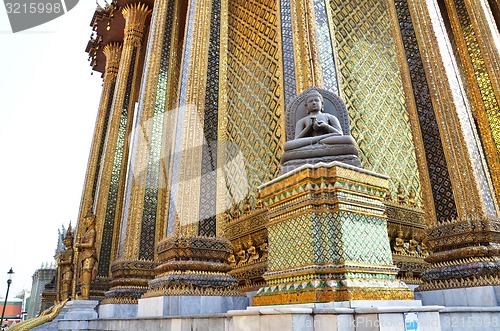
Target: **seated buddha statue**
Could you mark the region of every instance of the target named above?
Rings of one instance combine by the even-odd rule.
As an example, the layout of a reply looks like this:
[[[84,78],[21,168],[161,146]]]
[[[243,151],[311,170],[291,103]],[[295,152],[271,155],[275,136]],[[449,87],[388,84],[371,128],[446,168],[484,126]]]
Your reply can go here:
[[[394,252],[400,254],[405,254],[406,252],[405,243],[403,237],[403,233],[401,229],[398,232],[396,239],[395,238]]]
[[[414,255],[414,256],[418,254],[417,249],[419,244],[417,240],[412,236],[412,237],[409,242],[408,252],[410,255]]]
[[[358,152],[355,141],[350,134],[348,114],[344,103],[333,93],[313,87],[298,96],[287,109],[286,117],[287,135],[287,141],[284,145],[284,153],[281,160],[283,174],[304,164],[314,164],[320,162],[327,162],[337,161],[360,167],[361,163],[358,158]],[[336,115],[341,116],[341,122]],[[328,98],[326,104],[324,96]]]

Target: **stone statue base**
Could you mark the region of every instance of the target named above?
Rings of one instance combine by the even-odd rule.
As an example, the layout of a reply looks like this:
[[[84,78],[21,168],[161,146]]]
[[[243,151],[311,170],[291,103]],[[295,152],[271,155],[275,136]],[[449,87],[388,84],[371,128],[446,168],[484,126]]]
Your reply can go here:
[[[388,177],[337,162],[327,164],[305,165],[260,187],[260,194],[268,209],[269,221],[267,226],[269,239],[268,272],[263,276],[267,283],[266,287],[261,288],[253,299],[252,305],[266,305],[354,300],[404,300],[413,298],[413,292],[403,283],[396,280],[397,268],[393,265],[390,247],[387,237],[387,227],[382,200],[388,188]]]
[[[281,173],[284,174],[300,167],[307,164],[312,165],[322,162],[323,163],[339,162],[360,168],[362,168],[362,166],[358,156],[353,154],[354,155],[344,155],[330,156],[326,156],[315,158],[310,157],[303,159],[296,159],[287,161],[282,163],[281,169]],[[305,150],[304,153],[308,153]]]
[[[97,313],[96,308],[99,302],[95,300],[74,300],[67,302],[65,307],[69,310],[64,316],[64,320],[79,320],[97,318],[98,314]]]

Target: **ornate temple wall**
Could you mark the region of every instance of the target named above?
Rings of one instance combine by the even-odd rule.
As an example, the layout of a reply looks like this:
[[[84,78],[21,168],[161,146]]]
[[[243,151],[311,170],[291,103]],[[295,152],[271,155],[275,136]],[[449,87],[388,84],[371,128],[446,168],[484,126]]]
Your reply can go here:
[[[335,50],[337,57],[340,95],[346,103],[351,118],[352,134],[359,146],[361,162],[365,168],[391,176],[391,191],[395,192],[400,183],[408,193],[411,189],[416,193],[417,199],[421,203],[420,182],[408,113],[401,76],[396,57],[395,41],[391,29],[390,15],[387,1],[369,0],[371,1],[330,1],[327,9],[331,18],[330,29],[335,37]]]
[[[273,178],[279,173],[279,160],[284,139],[283,119],[284,109],[280,44],[280,20],[277,1],[268,0],[236,1],[230,0],[223,3],[227,20],[222,37],[222,42],[227,52],[222,54],[220,95],[222,99],[219,118],[219,149],[221,157],[218,161],[219,168],[223,170],[223,175],[218,178],[217,211],[223,212],[230,207],[232,203],[240,203],[248,195],[253,196],[256,187]]]
[[[296,56],[298,52],[293,46],[300,42],[300,34],[295,27],[300,11],[313,10],[318,39],[333,34],[335,39],[318,40],[318,56],[321,67],[321,79],[318,83],[331,90],[339,93],[346,103],[351,117],[352,134],[359,145],[363,167],[392,176],[391,191],[395,192],[400,183],[408,193],[412,189],[416,194],[418,202],[422,202],[419,175],[402,80],[396,57],[395,41],[392,32],[387,1],[369,1],[329,2],[326,7],[322,1],[314,1],[314,8],[300,8],[300,2],[282,1],[279,5],[273,2],[266,2],[259,6],[252,2],[228,1],[227,92],[222,89],[220,94],[227,98],[227,107],[222,103],[223,113],[220,117],[228,122],[221,123],[219,131],[237,145],[226,148],[240,148],[248,164],[244,166],[232,166],[228,173],[231,178],[246,178],[244,184],[226,184],[226,188],[232,185],[236,202],[244,198],[247,184],[250,190],[276,175],[281,154],[283,120],[282,115],[287,100],[296,95],[305,75]],[[224,153],[231,156],[238,151]]]
[[[102,195],[107,195],[97,205],[99,232],[97,247],[100,253],[99,276],[107,277],[115,258],[128,263],[124,270],[134,270],[141,261],[148,261],[148,271],[141,281],[144,289],[158,259],[157,246],[163,239],[177,234],[209,237],[224,236],[225,229],[239,245],[237,249],[244,255],[262,245],[254,260],[264,263],[266,241],[250,229],[239,239],[237,218],[245,218],[252,225],[258,214],[259,231],[263,230],[266,216],[262,206],[258,206],[257,187],[278,176],[285,137],[283,115],[290,100],[313,85],[337,93],[346,103],[350,118],[352,136],[357,142],[363,168],[390,176],[388,204],[395,210],[408,209],[418,214],[422,205],[427,214],[405,228],[403,215],[394,216],[394,224],[404,229],[404,242],[417,239],[421,248],[425,224],[439,223],[485,209],[492,216],[497,206],[498,193],[490,195],[499,185],[498,81],[497,54],[488,45],[497,35],[490,33],[494,24],[482,7],[469,1],[365,0],[193,0],[187,1],[157,0],[149,4],[153,10],[148,38],[143,39],[144,67],[132,50],[132,70],[140,66],[139,81],[133,84],[133,73],[121,79],[123,86],[116,92],[118,83],[105,84],[100,118],[104,127],[111,125],[112,97],[118,95],[126,110],[115,116],[117,138],[116,146],[104,147],[106,129],[96,129],[96,145],[91,160],[80,216]],[[130,100],[139,100],[135,128],[131,129]],[[498,17],[498,0],[489,0],[494,19]],[[441,14],[440,9],[447,25],[443,31],[437,22]],[[422,258],[426,254],[406,249],[412,257]],[[388,233],[393,242],[398,231],[393,228]],[[469,198],[465,187],[475,187]],[[101,183],[102,173],[107,176],[107,183]],[[447,47],[448,37],[451,42],[450,55]],[[133,138],[128,152],[130,130]]]

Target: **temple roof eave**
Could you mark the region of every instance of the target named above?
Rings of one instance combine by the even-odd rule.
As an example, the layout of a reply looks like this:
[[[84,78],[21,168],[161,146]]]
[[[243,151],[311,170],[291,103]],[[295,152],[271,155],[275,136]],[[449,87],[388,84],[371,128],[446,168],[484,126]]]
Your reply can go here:
[[[89,55],[90,64],[93,70],[104,74],[106,59],[102,51],[105,45],[117,42],[123,42],[124,36],[125,21],[121,9],[126,6],[138,2],[146,4],[151,8],[153,8],[154,0],[143,0],[139,1],[133,0],[113,0],[112,2],[104,7],[98,5],[95,11],[90,24],[93,29],[93,34],[90,39],[85,50]]]
[[[123,42],[124,34],[125,20],[117,3],[114,1],[105,7],[98,6],[91,21],[91,25],[93,29],[93,34],[90,39],[85,50],[89,55],[90,64],[93,70],[104,74],[106,59],[104,54],[102,51],[105,45],[115,42]]]

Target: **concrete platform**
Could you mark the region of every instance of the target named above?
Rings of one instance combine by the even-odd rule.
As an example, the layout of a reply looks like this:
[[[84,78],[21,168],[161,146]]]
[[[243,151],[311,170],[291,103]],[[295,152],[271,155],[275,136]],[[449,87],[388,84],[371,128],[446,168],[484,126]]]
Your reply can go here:
[[[100,318],[133,318],[137,317],[138,308],[138,304],[106,304],[98,306],[98,313]]]
[[[58,330],[103,330],[126,331],[132,330],[173,331],[195,330],[200,331],[329,331],[337,330],[344,331],[398,331],[407,330],[430,331],[500,331],[500,307],[496,305],[497,301],[498,287],[477,288],[425,292],[426,299],[432,298],[440,300],[444,303],[462,304],[462,306],[425,305],[419,300],[394,300],[390,301],[366,300],[320,303],[249,307],[243,310],[231,310],[226,313],[210,312],[202,315],[201,310],[215,310],[229,307],[228,297],[216,297],[211,301],[202,302],[200,297],[166,297],[150,298],[143,302],[140,314],[148,314],[157,313],[159,317],[147,316],[111,318],[102,316],[96,317],[95,311],[92,307],[95,303],[83,303],[85,307],[81,306],[80,302],[75,302],[66,308],[72,308],[73,314],[65,314],[65,319],[58,321]],[[99,306],[99,311],[110,311],[110,305]],[[475,303],[483,306],[466,306]],[[124,307],[114,307],[126,312]],[[177,311],[172,310],[177,303]],[[171,316],[160,316],[168,313]],[[191,313],[195,315],[181,315]]]
[[[439,313],[444,307],[440,306],[422,306],[420,301],[416,300],[410,301],[397,300],[393,301],[370,301],[362,300],[317,304],[287,305],[260,307],[250,307],[244,311],[231,311],[227,314],[232,317],[232,331],[259,331],[270,330],[293,331],[321,331],[340,330],[344,331],[367,330],[380,331],[411,330],[418,325],[418,331],[441,331]]]
[[[247,296],[163,296],[141,299],[139,299],[138,308],[138,317],[183,316],[205,315],[225,313],[230,310],[245,309],[249,303]]]
[[[415,292],[415,297],[421,300],[425,305],[438,305],[447,306],[440,313],[441,330],[446,331],[500,331],[500,286],[483,286],[478,287],[439,290]]]
[[[245,310],[233,310],[225,314],[217,314],[190,316],[120,318],[105,318],[77,321],[71,321],[74,328],[63,330],[105,330],[124,331],[128,330],[171,331],[195,330],[200,331],[328,331],[336,330],[347,331],[391,331],[410,330],[418,324],[418,331],[441,331],[439,312],[445,307],[435,306],[422,306],[420,300],[413,301],[357,301],[316,304],[287,305],[258,307],[250,307]]]

